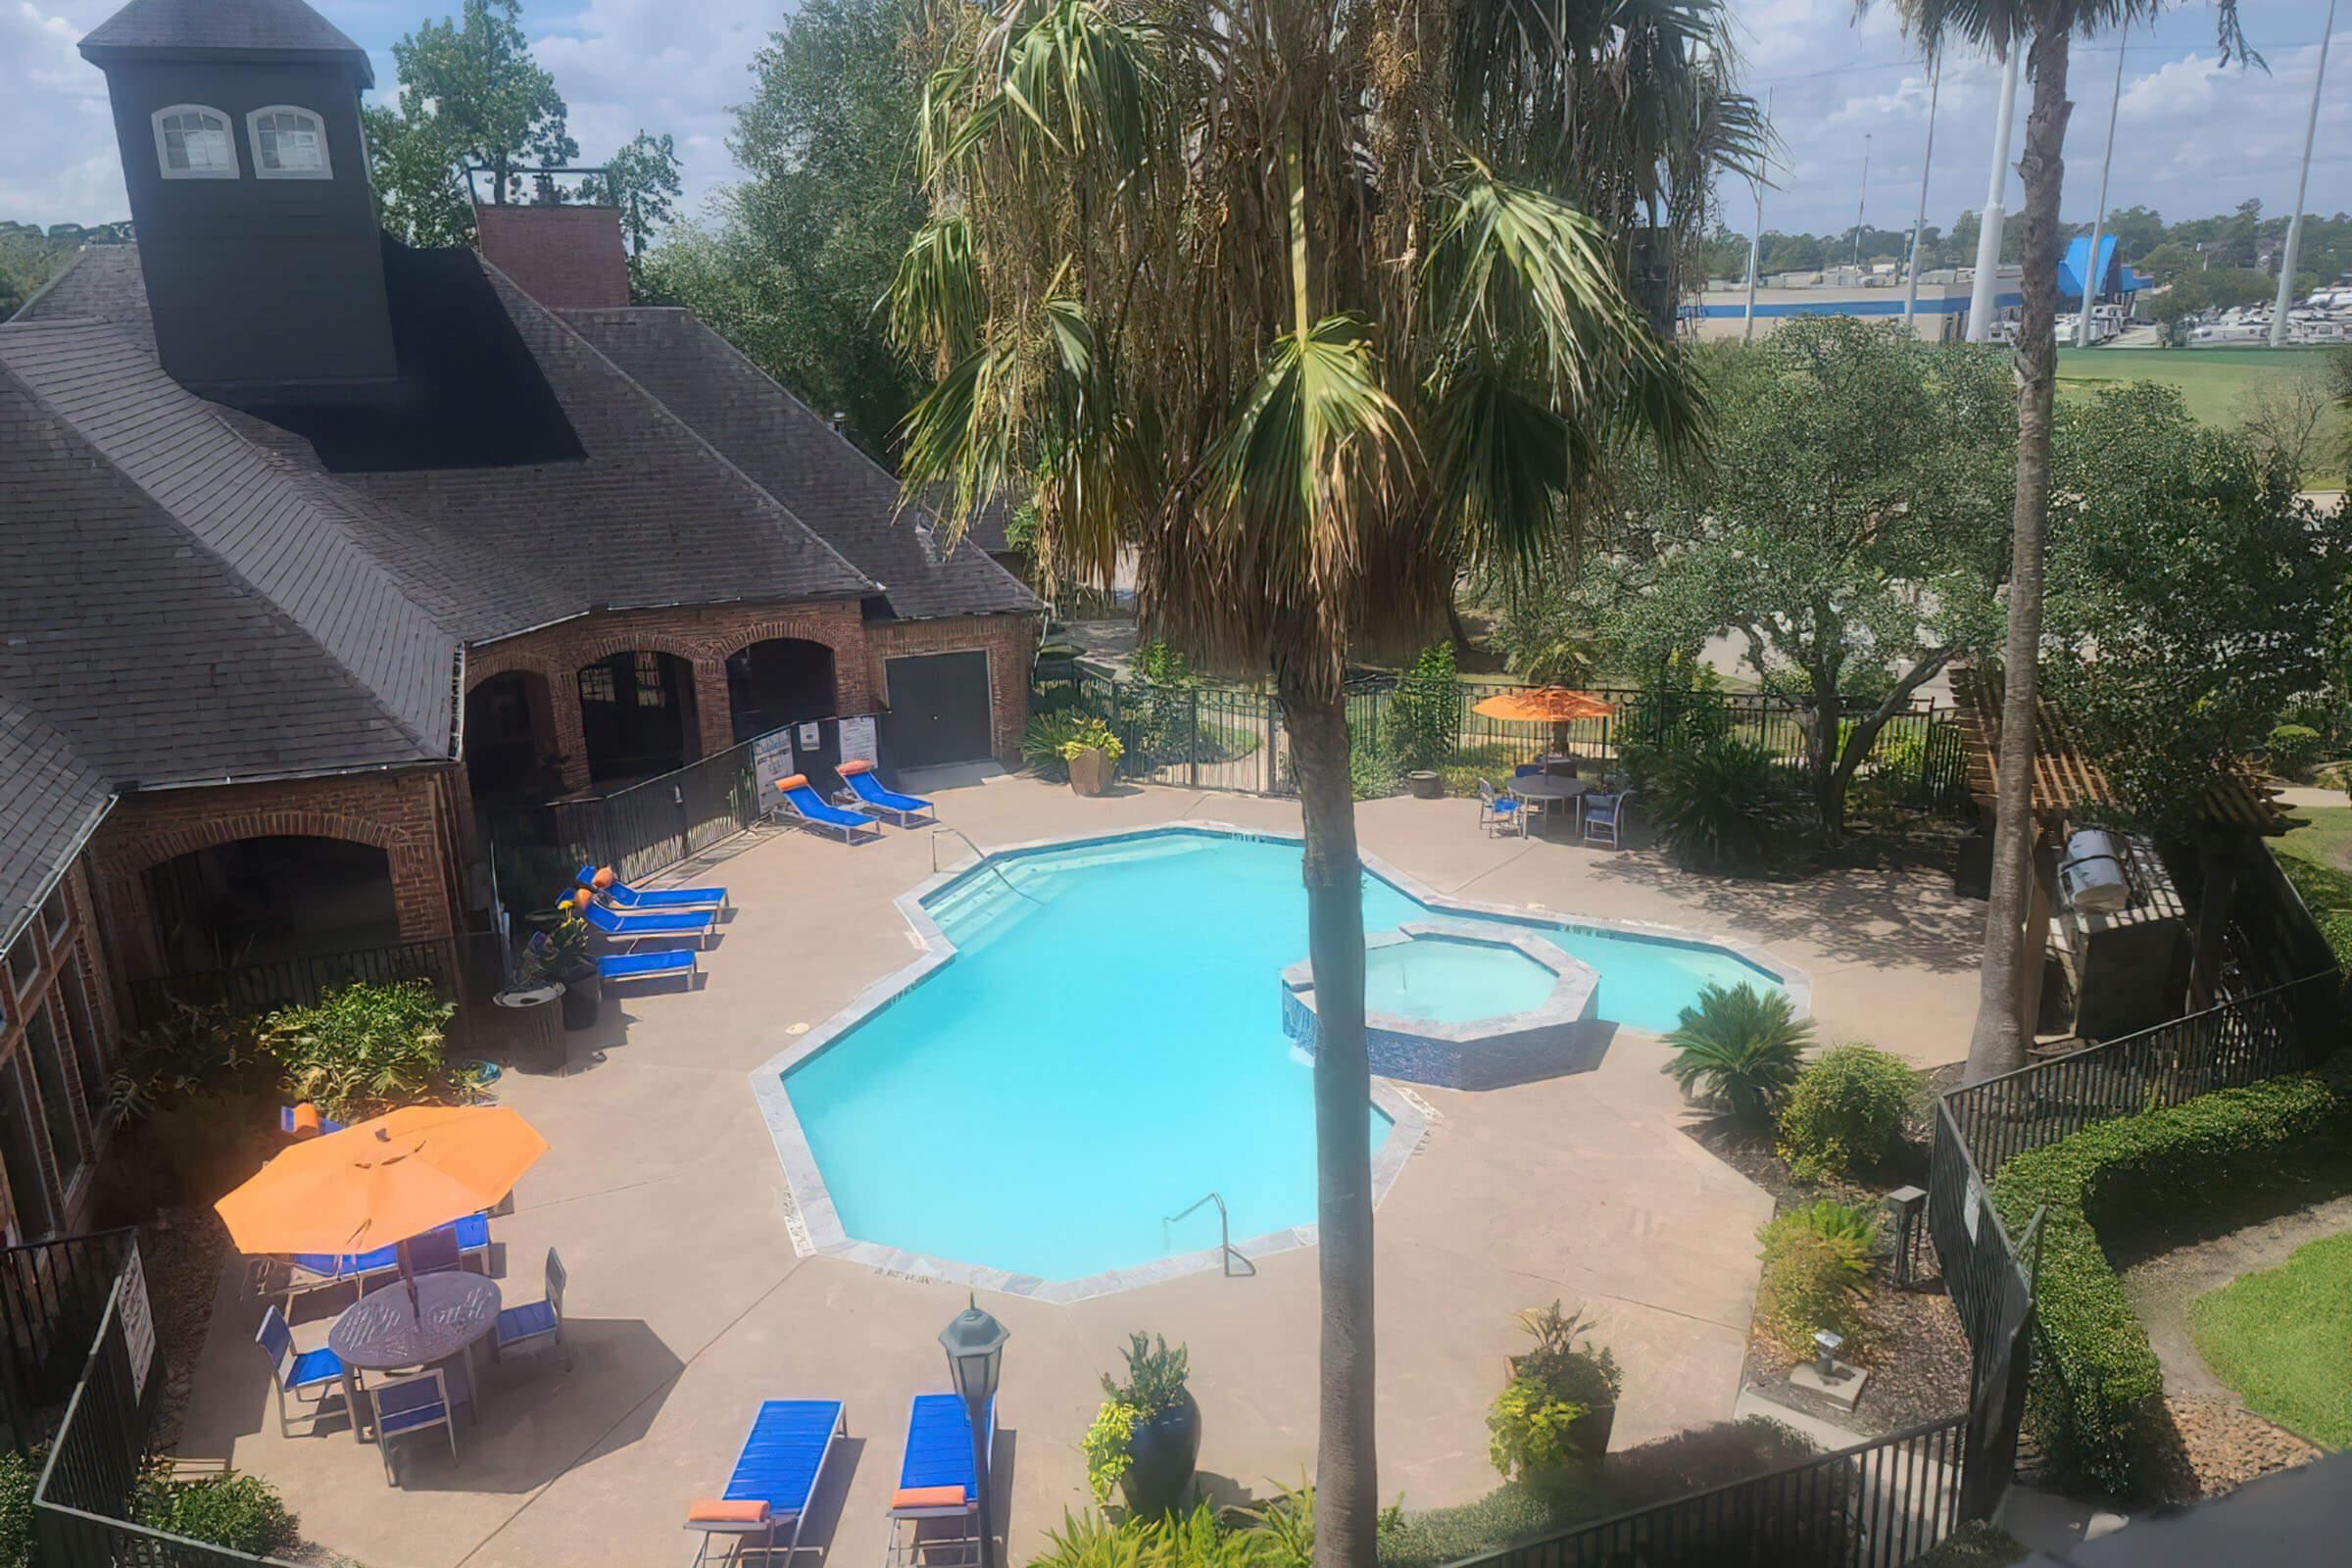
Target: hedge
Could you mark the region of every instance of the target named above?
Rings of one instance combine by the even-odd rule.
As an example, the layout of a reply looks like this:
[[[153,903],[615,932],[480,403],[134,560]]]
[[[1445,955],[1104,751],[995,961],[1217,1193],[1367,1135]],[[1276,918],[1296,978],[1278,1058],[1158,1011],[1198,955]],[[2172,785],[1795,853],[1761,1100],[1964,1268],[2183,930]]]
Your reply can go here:
[[[2252,1180],[2282,1175],[2318,1137],[2335,1129],[2346,1109],[2339,1093],[2318,1078],[2302,1074],[2217,1093],[2101,1124],[2006,1162],[1993,1183],[1992,1200],[2011,1235],[2021,1235],[2037,1206],[2046,1205],[2040,1239],[2037,1300],[2043,1337],[2026,1420],[2060,1475],[2128,1497],[2144,1490],[2163,1396],[2163,1370],[2100,1241],[2102,1228],[2119,1234],[2159,1218],[2177,1219],[2201,1199]]]

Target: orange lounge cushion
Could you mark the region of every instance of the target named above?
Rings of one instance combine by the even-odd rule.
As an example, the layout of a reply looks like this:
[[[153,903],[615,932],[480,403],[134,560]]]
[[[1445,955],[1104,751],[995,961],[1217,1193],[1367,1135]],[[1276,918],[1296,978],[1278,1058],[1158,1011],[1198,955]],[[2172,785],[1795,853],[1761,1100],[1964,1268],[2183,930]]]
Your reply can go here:
[[[291,1133],[297,1139],[305,1139],[318,1136],[322,1130],[322,1113],[315,1103],[306,1102],[295,1106],[291,1114]]]
[[[862,760],[853,759],[840,762],[836,771],[845,776],[867,772],[872,769],[873,763]]]
[[[608,891],[617,880],[616,874],[612,867],[607,866],[595,871],[590,882],[595,892],[602,893]]]
[[[756,1525],[767,1523],[771,1514],[770,1503],[760,1499],[730,1500],[714,1498],[698,1499],[689,1505],[688,1518],[689,1524],[713,1524]]]
[[[578,909],[584,911],[590,907],[593,896],[589,890],[584,888],[576,890],[573,901],[574,906]]]
[[[896,1509],[957,1507],[964,1506],[967,1500],[965,1489],[960,1484],[918,1488],[901,1488],[895,1494],[892,1505]]]
[[[808,786],[809,782],[806,774],[796,773],[796,774],[780,778],[775,783],[779,791],[787,792]]]

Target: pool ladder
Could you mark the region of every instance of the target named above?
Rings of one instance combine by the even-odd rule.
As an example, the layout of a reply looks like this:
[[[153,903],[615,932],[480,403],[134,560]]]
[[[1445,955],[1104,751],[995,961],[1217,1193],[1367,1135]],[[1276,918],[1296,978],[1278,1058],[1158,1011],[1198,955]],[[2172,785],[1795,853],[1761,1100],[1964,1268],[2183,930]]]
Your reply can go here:
[[[978,864],[990,870],[1011,893],[1043,907],[1043,902],[1013,884],[1002,869],[985,851],[960,830],[951,826],[935,826],[929,839],[933,874],[940,872],[937,852],[937,840],[943,834],[952,835],[962,841],[975,855]]]
[[[1223,1274],[1227,1277],[1236,1277],[1235,1263],[1239,1263],[1245,1276],[1254,1276],[1257,1271],[1251,1261],[1234,1249],[1230,1242],[1230,1223],[1226,1205],[1220,1194],[1213,1191],[1178,1213],[1163,1218],[1163,1226],[1172,1225],[1185,1219],[1204,1205],[1213,1202],[1220,1216],[1220,1254]]]

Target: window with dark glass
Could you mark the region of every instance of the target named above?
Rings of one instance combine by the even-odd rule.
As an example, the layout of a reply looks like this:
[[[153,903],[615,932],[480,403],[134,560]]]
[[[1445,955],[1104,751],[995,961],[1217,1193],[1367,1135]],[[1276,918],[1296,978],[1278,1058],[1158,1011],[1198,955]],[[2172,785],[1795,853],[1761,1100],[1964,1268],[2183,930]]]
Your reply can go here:
[[[47,1004],[28,1012],[25,1027],[25,1052],[31,1060],[43,1121],[48,1131],[53,1157],[62,1181],[69,1186],[83,1162],[85,1152],[73,1078],[64,1058]]]
[[[0,1169],[5,1169],[19,1241],[28,1242],[48,1236],[55,1228],[56,1200],[49,1173],[40,1155],[20,1056],[13,1055],[0,1065]]]
[[[640,652],[635,655],[634,666],[637,704],[640,708],[661,708],[666,705],[666,692],[662,681],[662,655],[656,652]]]
[[[96,1127],[104,1116],[108,1100],[109,1077],[105,1048],[89,1004],[81,960],[77,953],[64,958],[58,982],[58,992],[78,1073],[84,1106],[90,1127]]]

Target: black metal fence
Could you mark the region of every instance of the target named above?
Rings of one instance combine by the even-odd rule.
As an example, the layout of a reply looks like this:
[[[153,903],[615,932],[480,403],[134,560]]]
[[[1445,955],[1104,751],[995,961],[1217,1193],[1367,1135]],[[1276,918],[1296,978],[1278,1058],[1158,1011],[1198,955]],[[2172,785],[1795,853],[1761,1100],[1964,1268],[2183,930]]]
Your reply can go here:
[[[447,999],[461,996],[460,976],[451,942],[435,939],[215,969],[145,977],[128,983],[133,1025],[142,1029],[166,1024],[177,1007],[226,1004],[240,1016],[316,1003],[327,990],[355,982],[381,983],[411,979],[429,979]]]
[[[47,1437],[43,1414],[65,1399],[76,1381],[132,1242],[133,1231],[125,1228],[8,1248],[0,1252],[0,1418],[7,1422],[9,1443],[20,1454],[28,1452]]]
[[[1736,1483],[1677,1498],[1465,1560],[1454,1568],[1895,1568],[1939,1544],[1962,1520],[1961,1494],[1967,1443],[1967,1419],[1955,1416]]]
[[[2299,1070],[2312,1061],[2296,1013],[2305,991],[2332,991],[2340,982],[2332,969],[1952,1092],[1943,1101],[1983,1181],[1989,1181],[2015,1155],[2052,1144],[2096,1123]]]

